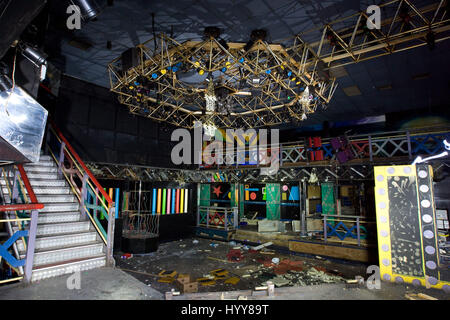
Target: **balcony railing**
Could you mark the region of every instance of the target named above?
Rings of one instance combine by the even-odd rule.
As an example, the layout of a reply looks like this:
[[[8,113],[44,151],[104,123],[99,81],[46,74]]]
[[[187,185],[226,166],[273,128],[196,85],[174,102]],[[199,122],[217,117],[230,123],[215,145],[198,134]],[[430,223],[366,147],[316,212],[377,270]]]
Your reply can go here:
[[[38,210],[44,208],[44,205],[38,202],[24,169],[22,165],[13,166],[13,165],[0,167],[0,182],[1,180],[0,193],[2,201],[0,208],[1,215],[0,223],[5,224],[9,238],[0,245],[0,256],[15,272],[17,276],[0,281],[0,284],[5,283],[23,280],[27,282],[31,281],[38,217]],[[19,248],[23,248],[26,254],[22,260]]]

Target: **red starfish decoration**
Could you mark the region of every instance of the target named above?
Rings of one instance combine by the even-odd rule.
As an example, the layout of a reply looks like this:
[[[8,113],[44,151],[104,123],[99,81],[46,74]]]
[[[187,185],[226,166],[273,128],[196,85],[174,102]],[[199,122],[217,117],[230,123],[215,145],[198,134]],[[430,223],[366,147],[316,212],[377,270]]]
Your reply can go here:
[[[220,185],[216,188],[217,187],[213,187],[214,191],[213,189],[213,193],[215,193],[218,198],[219,196],[222,192],[220,189],[221,187]]]

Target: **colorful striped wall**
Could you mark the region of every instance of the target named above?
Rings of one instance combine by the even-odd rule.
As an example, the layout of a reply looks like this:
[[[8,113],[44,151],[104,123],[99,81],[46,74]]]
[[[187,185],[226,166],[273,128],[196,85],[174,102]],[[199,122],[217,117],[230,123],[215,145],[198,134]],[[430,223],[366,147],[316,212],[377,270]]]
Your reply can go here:
[[[151,200],[152,202],[151,208],[153,214],[175,214],[186,213],[188,212],[189,194],[189,189],[183,189],[153,188]]]

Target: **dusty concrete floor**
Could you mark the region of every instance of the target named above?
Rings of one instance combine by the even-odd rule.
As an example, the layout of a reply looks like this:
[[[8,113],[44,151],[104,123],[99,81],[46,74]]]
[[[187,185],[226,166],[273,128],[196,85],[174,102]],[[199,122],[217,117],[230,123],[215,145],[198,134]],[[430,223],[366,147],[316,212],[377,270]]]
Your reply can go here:
[[[147,286],[119,269],[107,268],[102,268],[80,272],[80,289],[69,290],[67,286],[67,279],[72,275],[69,275],[43,280],[30,285],[16,284],[0,287],[0,300],[156,300],[163,299],[164,295],[150,287]]]
[[[256,286],[260,285],[261,279],[249,277],[242,279],[242,275],[247,273],[261,263],[253,261],[258,259],[258,255],[248,255],[242,262],[221,262],[206,258],[210,257],[226,260],[226,254],[232,246],[224,242],[196,238],[199,244],[193,244],[193,239],[188,239],[160,244],[158,252],[131,258],[126,260],[116,257],[117,268],[103,268],[81,272],[81,288],[72,290],[67,289],[67,280],[71,275],[44,280],[28,286],[21,284],[9,285],[0,287],[0,300],[158,300],[165,299],[164,293],[176,287],[172,284],[157,282],[157,278],[147,274],[156,274],[163,270],[174,270],[178,272],[190,274],[193,279],[200,277],[212,270],[222,268],[227,270],[232,274],[241,277],[241,281],[237,285],[225,284],[220,280],[215,286],[200,286],[198,295],[191,294],[175,297],[173,299],[198,300],[217,300],[221,298],[219,292],[227,291],[226,298],[231,299],[238,299],[237,290],[253,290]],[[404,284],[396,284],[381,282],[381,290],[369,290],[365,286],[351,287],[344,282],[306,286],[291,286],[276,288],[275,298],[247,296],[248,300],[260,299],[277,300],[405,300],[405,293],[424,293],[441,300],[450,300],[450,295],[441,290],[418,288]],[[301,261],[306,268],[317,267],[330,271],[337,270],[346,279],[353,279],[357,275],[365,276],[366,266],[362,264],[348,263],[341,263],[324,259],[320,260],[301,256],[290,256],[277,253],[268,257],[288,258],[292,260]],[[123,268],[133,270],[125,272],[118,268]],[[213,242],[217,247],[210,246]]]
[[[277,253],[273,254],[246,254],[244,249],[244,259],[239,262],[218,261],[209,258],[227,260],[227,253],[234,247],[225,242],[199,238],[189,238],[183,240],[164,243],[160,244],[157,252],[143,255],[135,255],[129,259],[121,259],[120,255],[116,256],[117,266],[142,282],[162,292],[166,292],[175,288],[174,284],[160,283],[157,278],[150,275],[157,275],[163,270],[181,273],[190,275],[192,279],[202,278],[211,271],[222,268],[228,270],[231,276],[236,276],[241,279],[236,285],[226,284],[222,281],[217,281],[215,285],[209,286],[199,286],[199,292],[223,291],[253,289],[275,275],[268,269],[266,273],[258,277],[244,277],[259,269],[261,259],[271,259],[275,257],[281,259],[302,260],[305,268],[314,267],[324,268],[332,273],[338,274],[347,279],[354,279],[356,275],[365,275],[366,266],[362,264],[340,264],[324,259],[315,259]],[[211,243],[217,246],[212,248]],[[194,244],[195,239],[198,243]]]
[[[198,293],[205,293],[203,297],[186,295],[178,298],[185,299],[221,299],[214,292],[245,290],[252,290],[256,287],[261,285],[265,278],[259,276],[241,277],[258,269],[261,264],[258,260],[265,257],[302,261],[305,269],[312,267],[328,271],[327,273],[338,274],[344,279],[342,282],[331,284],[322,284],[300,287],[282,287],[275,289],[279,293],[275,299],[324,299],[337,300],[348,299],[352,300],[359,299],[363,300],[380,299],[405,299],[405,293],[426,293],[440,299],[448,300],[450,295],[440,290],[417,288],[403,284],[394,284],[382,282],[382,290],[369,290],[365,286],[354,288],[345,283],[345,279],[353,279],[358,275],[367,278],[366,271],[367,265],[359,263],[347,263],[323,258],[319,259],[306,256],[281,254],[277,252],[273,255],[253,254],[244,254],[244,259],[239,262],[220,261],[209,259],[208,257],[223,260],[227,260],[226,254],[234,247],[225,242],[199,238],[192,238],[160,244],[157,252],[144,255],[135,255],[129,259],[120,259],[120,256],[116,257],[117,267],[131,271],[125,271],[142,282],[161,292],[167,292],[177,288],[174,284],[163,283],[157,282],[158,278],[150,275],[156,275],[165,270],[175,271],[190,275],[192,279],[200,278],[211,271],[222,268],[228,270],[231,276],[237,276],[241,279],[236,285],[226,284],[222,281],[216,281],[216,285],[208,286],[199,286]],[[198,243],[194,244],[195,239]]]

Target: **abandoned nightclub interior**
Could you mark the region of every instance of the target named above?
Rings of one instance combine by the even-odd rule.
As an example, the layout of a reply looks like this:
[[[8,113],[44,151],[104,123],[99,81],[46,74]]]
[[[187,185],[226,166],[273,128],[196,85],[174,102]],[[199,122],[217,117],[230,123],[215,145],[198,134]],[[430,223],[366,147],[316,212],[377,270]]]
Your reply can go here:
[[[450,208],[450,0],[338,0],[334,1],[290,0],[199,0],[195,1],[87,0],[1,0],[0,13],[0,300],[190,300],[189,310],[174,309],[174,316],[212,314],[212,309],[196,309],[200,300],[259,300],[252,310],[264,314],[261,304],[277,300],[449,300],[450,286],[449,212]]]

